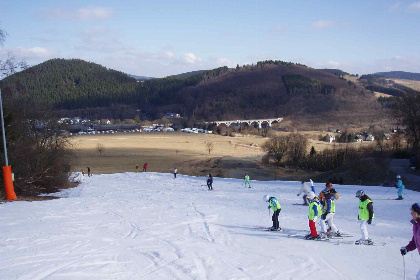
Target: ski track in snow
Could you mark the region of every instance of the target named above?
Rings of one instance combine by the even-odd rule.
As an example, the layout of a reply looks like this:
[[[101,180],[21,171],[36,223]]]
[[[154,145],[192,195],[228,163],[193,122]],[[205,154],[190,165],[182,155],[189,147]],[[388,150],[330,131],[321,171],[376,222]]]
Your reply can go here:
[[[287,238],[287,234],[305,234],[308,230],[308,207],[292,205],[302,200],[295,195],[300,189],[300,182],[263,182],[253,181],[253,189],[243,189],[243,180],[214,178],[214,191],[206,191],[205,178],[179,175],[173,180],[173,174],[147,173],[126,173],[86,176],[77,188],[64,190],[57,194],[62,198],[57,200],[26,202],[22,201],[0,204],[0,279],[236,279],[402,279],[403,275],[400,247],[407,244],[411,237],[410,215],[408,208],[420,198],[418,193],[406,190],[410,196],[403,201],[386,200],[396,194],[379,187],[362,187],[374,201],[375,217],[374,223],[368,227],[370,237],[374,240],[387,242],[386,246],[354,246],[350,244],[338,246],[334,243],[310,241],[294,238]],[[347,232],[354,236],[345,239],[352,240],[359,238],[360,232],[357,218],[358,202],[353,195],[361,186],[335,186],[342,198],[337,201],[335,223],[342,232]],[[272,232],[256,230],[257,226],[268,227],[272,224],[266,203],[262,199],[264,194],[276,195],[283,207],[278,221],[285,232]],[[420,259],[415,252],[406,256],[407,279],[414,279]],[[324,184],[316,184],[316,191],[321,191]]]

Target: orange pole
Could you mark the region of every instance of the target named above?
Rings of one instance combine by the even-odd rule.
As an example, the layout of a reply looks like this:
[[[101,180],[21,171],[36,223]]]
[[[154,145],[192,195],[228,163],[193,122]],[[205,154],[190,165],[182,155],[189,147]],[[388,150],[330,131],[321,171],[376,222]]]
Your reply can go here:
[[[12,175],[12,171],[11,166],[3,166],[3,177],[6,195],[7,200],[16,200],[17,198],[16,193],[15,195],[14,189]]]

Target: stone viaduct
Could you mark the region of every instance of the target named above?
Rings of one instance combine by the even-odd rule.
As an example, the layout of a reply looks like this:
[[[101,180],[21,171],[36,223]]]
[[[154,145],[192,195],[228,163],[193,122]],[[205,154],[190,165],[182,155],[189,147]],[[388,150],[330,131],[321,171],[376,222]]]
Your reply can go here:
[[[262,124],[265,123],[267,123],[270,128],[273,122],[281,122],[283,118],[274,118],[268,119],[270,118],[266,118],[264,119],[259,119],[239,120],[222,121],[206,122],[207,123],[216,123],[217,126],[221,125],[219,124],[224,124],[228,127],[233,124],[237,124],[240,125],[244,123],[248,124],[249,126],[253,123],[257,123],[259,128],[262,128]]]

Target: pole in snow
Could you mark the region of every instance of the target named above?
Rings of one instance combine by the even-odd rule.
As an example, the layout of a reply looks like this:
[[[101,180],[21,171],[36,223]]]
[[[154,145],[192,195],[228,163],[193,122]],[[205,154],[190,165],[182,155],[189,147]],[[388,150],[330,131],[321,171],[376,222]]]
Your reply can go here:
[[[5,133],[4,121],[3,112],[2,98],[1,93],[1,88],[0,90],[0,104],[1,118],[2,136],[3,144],[5,159],[5,166],[3,166],[3,177],[6,196],[7,200],[14,200],[18,199],[14,191],[12,172],[11,166],[8,165],[8,160],[7,149]]]

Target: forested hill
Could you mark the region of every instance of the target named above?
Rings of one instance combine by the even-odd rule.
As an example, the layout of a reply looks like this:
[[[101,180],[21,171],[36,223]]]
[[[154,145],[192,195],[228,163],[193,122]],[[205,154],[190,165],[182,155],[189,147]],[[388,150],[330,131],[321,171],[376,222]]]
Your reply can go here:
[[[416,73],[400,71],[392,71],[388,72],[379,72],[374,74],[376,75],[393,79],[403,79],[420,81],[420,73]]]
[[[135,93],[138,84],[135,79],[121,72],[115,71],[94,63],[90,63],[79,59],[52,59],[11,76],[1,81],[1,87],[5,95],[24,95],[29,100],[52,106],[56,109],[71,109],[107,106],[112,102],[118,101],[123,102]]]
[[[124,111],[129,111],[127,107],[138,109],[149,118],[159,118],[168,112],[175,112],[194,120],[210,120],[288,116],[302,117],[315,120],[330,119],[339,120],[352,118],[356,123],[370,114],[377,104],[372,92],[323,70],[318,70],[294,63],[278,61],[265,61],[232,69],[224,67],[206,71],[199,71],[196,75],[174,76],[158,79],[152,79],[139,82],[124,73],[108,69],[99,65],[75,59],[53,59],[11,76],[1,81],[1,87],[5,96],[23,96],[28,100],[46,104],[57,110],[65,110],[70,115],[76,109],[89,109],[91,118],[110,117],[117,104],[125,105]],[[100,115],[92,115],[92,108],[101,108]]]

